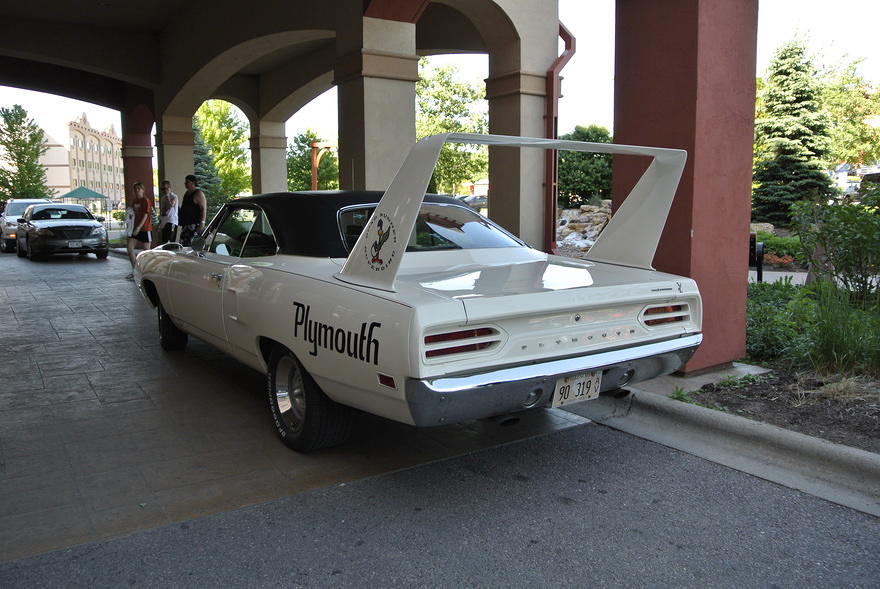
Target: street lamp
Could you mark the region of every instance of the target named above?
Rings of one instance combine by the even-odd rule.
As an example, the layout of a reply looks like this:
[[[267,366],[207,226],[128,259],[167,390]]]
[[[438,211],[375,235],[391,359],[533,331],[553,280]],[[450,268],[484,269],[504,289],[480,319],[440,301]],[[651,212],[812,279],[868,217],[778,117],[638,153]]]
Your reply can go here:
[[[327,142],[314,141],[309,144],[311,148],[311,190],[316,191],[318,187],[318,169],[321,158],[331,150],[336,148],[335,144]]]

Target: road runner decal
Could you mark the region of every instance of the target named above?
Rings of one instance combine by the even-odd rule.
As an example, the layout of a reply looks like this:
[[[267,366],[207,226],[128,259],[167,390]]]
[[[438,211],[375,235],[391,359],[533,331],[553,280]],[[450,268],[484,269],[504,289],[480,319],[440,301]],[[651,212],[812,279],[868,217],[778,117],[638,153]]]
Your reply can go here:
[[[302,326],[302,338],[313,347],[308,353],[313,356],[317,356],[319,347],[339,353],[369,363],[378,364],[379,342],[374,336],[374,330],[382,327],[380,322],[361,323],[359,331],[351,331],[316,321],[310,320],[310,306],[294,301],[295,311],[294,337],[298,337]]]
[[[383,213],[377,213],[368,230],[371,234],[364,244],[364,254],[371,268],[375,271],[383,271],[391,264],[397,253],[396,245],[397,241],[396,232],[390,217]],[[387,241],[391,242],[386,248]]]

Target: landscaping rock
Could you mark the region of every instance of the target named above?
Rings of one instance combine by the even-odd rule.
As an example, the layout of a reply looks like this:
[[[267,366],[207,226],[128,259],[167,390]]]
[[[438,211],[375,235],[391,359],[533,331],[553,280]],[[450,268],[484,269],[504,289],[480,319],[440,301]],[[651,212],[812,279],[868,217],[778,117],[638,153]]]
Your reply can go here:
[[[591,247],[608,221],[611,215],[610,201],[603,201],[603,205],[582,205],[576,209],[562,209],[558,211],[558,221],[556,241],[567,249],[586,251]]]

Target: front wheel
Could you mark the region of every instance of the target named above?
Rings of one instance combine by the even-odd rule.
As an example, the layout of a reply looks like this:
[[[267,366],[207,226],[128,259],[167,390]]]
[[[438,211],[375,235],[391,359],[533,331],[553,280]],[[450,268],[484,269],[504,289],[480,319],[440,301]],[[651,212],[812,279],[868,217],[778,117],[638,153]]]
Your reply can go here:
[[[4,239],[2,246],[3,252],[10,253],[15,249],[15,240],[11,239]]]
[[[109,249],[104,249],[106,250],[98,250],[96,253],[97,259],[101,260],[106,259],[107,259],[109,254]]]
[[[337,403],[326,396],[289,350],[277,345],[270,358],[267,375],[268,400],[275,428],[284,443],[294,450],[306,452],[343,443],[350,437],[354,416],[353,410]]]
[[[160,346],[165,350],[171,351],[184,349],[188,340],[188,335],[177,327],[165,310],[160,301],[157,307],[158,324],[160,340]]]
[[[27,240],[26,244],[26,248],[27,258],[32,261],[36,260],[38,256],[37,255],[34,251],[29,240]]]
[[[21,241],[17,241],[17,245],[16,252],[18,257],[25,257],[27,252]]]

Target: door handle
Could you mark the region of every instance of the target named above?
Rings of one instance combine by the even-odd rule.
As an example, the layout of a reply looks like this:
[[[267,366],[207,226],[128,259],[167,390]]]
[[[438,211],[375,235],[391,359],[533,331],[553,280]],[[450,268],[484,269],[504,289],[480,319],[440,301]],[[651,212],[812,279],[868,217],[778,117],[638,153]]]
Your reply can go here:
[[[222,281],[224,274],[222,273],[212,273],[211,272],[210,277],[219,283]]]

